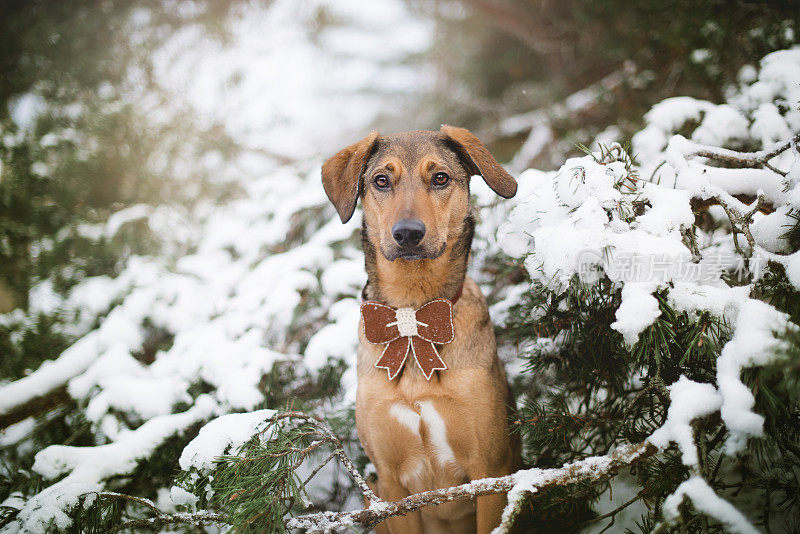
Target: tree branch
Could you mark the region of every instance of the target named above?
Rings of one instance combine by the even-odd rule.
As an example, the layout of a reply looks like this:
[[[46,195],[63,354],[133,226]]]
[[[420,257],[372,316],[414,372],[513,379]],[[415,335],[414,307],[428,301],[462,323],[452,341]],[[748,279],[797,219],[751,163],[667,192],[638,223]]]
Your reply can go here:
[[[359,487],[363,495],[372,503],[382,503],[383,501],[375,495],[350,459],[346,454],[344,447],[340,439],[325,420],[319,417],[307,414],[297,411],[277,413],[272,420],[285,419],[291,419],[302,420],[314,426],[326,440],[334,445],[334,453],[339,459],[343,466],[348,472],[353,480]]]
[[[718,147],[714,147],[706,145],[701,145],[690,141],[686,141],[690,150],[683,155],[687,158],[694,157],[703,157],[719,161],[750,167],[762,166],[784,177],[788,174],[769,163],[769,161],[800,142],[800,133],[785,142],[775,144],[770,148],[752,152],[742,152]]]
[[[4,412],[0,412],[0,430],[4,429],[29,417],[38,415],[49,411],[59,406],[67,403],[70,399],[65,386],[61,386],[41,396],[35,397]]]
[[[620,469],[630,466],[654,454],[658,449],[653,445],[646,441],[638,444],[622,446],[607,456],[592,457],[566,465],[560,468],[523,470],[513,474],[500,477],[476,480],[459,486],[428,491],[408,496],[398,501],[372,503],[369,508],[346,512],[321,512],[288,519],[285,526],[289,529],[304,529],[310,532],[320,532],[329,531],[338,526],[343,528],[347,525],[358,524],[368,530],[390,517],[407,514],[428,506],[485,495],[504,493],[514,490],[520,495],[530,493],[550,487],[570,484],[593,479],[598,479],[615,473]]]
[[[800,142],[800,132],[793,137],[793,138],[782,143],[778,143],[771,148],[753,152],[741,152],[728,149],[695,144],[693,143],[694,150],[685,156],[690,157],[695,156],[708,158],[731,163],[750,166],[759,165],[769,166],[770,170],[786,176],[785,172],[777,170],[768,164],[769,161],[791,147],[792,145]]]
[[[163,514],[150,518],[133,519],[109,529],[106,533],[111,534],[125,530],[137,528],[142,528],[159,529],[167,525],[178,524],[208,525],[213,524],[227,524],[226,518],[219,514],[206,511],[191,513]]]
[[[160,528],[167,525],[176,524],[191,524],[195,525],[216,524],[224,524],[228,522],[225,517],[220,514],[208,511],[200,511],[192,513],[185,513],[167,514],[160,511],[154,502],[148,499],[114,492],[97,492],[99,498],[110,498],[131,501],[143,505],[156,513],[155,517],[133,519],[115,526],[108,530],[106,534],[110,534],[124,530],[143,527],[153,529]]]

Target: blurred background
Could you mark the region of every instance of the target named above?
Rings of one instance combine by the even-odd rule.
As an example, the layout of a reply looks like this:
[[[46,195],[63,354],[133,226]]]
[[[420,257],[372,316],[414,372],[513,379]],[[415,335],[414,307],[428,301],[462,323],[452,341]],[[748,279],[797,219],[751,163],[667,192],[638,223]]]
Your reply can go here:
[[[726,87],[766,53],[797,43],[798,2],[694,1],[488,0],[241,1],[7,0],[0,5],[0,310],[27,309],[30,289],[38,280],[52,279],[61,292],[87,275],[114,273],[122,257],[161,245],[136,225],[113,239],[95,239],[89,227],[122,208],[142,203],[169,206],[172,218],[185,219],[200,198],[222,200],[242,194],[236,185],[277,165],[317,161],[372,128],[383,130],[436,129],[443,122],[472,128],[515,173],[529,167],[553,169],[579,144],[598,138],[625,139],[641,125],[642,115],[653,104],[671,95],[688,95],[720,102]]]

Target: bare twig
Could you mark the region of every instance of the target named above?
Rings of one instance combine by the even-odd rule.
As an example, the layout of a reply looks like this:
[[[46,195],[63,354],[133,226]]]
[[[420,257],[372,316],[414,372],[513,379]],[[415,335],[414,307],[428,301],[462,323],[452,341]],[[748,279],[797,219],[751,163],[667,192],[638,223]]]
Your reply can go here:
[[[644,488],[633,497],[613,510],[604,514],[591,519],[580,525],[583,526],[611,517],[611,521],[604,529],[600,531],[601,533],[607,530],[614,524],[615,518],[618,513],[643,497],[648,488]]]
[[[800,142],[800,133],[795,135],[792,139],[779,143],[768,149],[754,152],[743,152],[727,149],[701,145],[692,144],[694,150],[686,155],[687,157],[698,156],[741,165],[749,166],[762,165],[767,167],[771,170],[785,176],[786,173],[775,168],[768,164],[770,160],[787,150],[794,144]]]
[[[145,506],[151,509],[158,515],[164,515],[154,502],[149,499],[115,492],[98,492],[95,494],[99,497],[113,498],[120,500],[128,500]]]
[[[331,460],[337,456],[335,451],[327,456],[326,459],[321,462],[311,473],[305,480],[303,484],[304,486],[320,472]]]
[[[766,202],[763,193],[751,205],[747,206],[746,211],[742,211],[739,207],[728,202],[724,195],[719,195],[716,198],[730,220],[735,249],[745,258],[750,258],[755,248],[756,244],[750,226],[753,221],[754,214],[760,210]],[[738,241],[738,234],[744,235],[750,248],[747,252],[742,250]]]

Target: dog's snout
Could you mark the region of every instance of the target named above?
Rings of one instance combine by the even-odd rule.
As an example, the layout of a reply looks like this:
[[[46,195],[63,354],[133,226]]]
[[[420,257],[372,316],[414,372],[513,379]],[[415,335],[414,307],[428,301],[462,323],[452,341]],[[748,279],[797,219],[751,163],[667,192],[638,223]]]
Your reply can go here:
[[[399,246],[404,247],[412,247],[418,245],[424,237],[426,231],[426,227],[420,220],[412,219],[402,219],[392,226],[392,236]]]

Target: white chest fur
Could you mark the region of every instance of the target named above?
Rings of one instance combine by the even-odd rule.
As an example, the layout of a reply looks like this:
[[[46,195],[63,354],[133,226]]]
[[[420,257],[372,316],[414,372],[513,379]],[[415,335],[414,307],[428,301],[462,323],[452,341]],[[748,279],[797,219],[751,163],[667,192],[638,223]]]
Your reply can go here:
[[[446,424],[444,420],[436,409],[432,401],[421,401],[414,404],[414,409],[403,403],[394,403],[390,408],[390,415],[401,425],[408,430],[417,438],[422,440],[421,426],[424,425],[426,438],[423,445],[438,465],[443,466],[451,462],[455,462],[455,455],[448,441]]]

